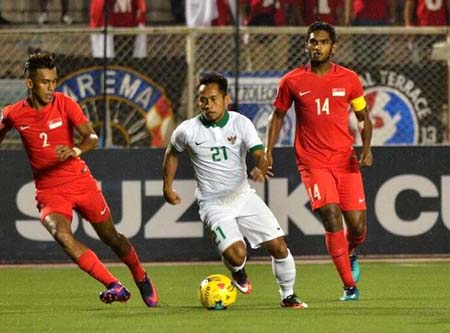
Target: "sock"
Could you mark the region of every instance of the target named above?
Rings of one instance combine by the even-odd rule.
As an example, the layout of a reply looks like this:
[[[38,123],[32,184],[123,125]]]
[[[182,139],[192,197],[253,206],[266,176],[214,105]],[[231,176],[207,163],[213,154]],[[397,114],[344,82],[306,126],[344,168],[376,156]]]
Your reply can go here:
[[[282,300],[294,293],[294,287],[296,276],[296,272],[295,261],[288,248],[288,257],[281,259],[277,259],[272,256],[272,270],[275,277],[280,287],[279,292]]]
[[[140,261],[136,252],[134,246],[131,246],[130,252],[124,257],[120,258],[122,262],[123,262],[127,265],[130,270],[135,281],[142,281],[144,278],[146,273],[140,262]]]
[[[347,238],[348,244],[349,254],[351,254],[356,247],[361,244],[365,241],[367,232],[367,228],[365,227],[361,235],[357,236],[354,236],[348,232],[348,231],[346,228],[345,234],[346,240]]]
[[[222,256],[222,260],[225,265],[232,273],[235,272],[236,272],[244,268],[246,263],[247,258],[245,257],[242,265],[238,266],[232,266],[227,260],[224,256]]]
[[[325,237],[327,249],[331,257],[345,287],[356,286],[352,276],[350,263],[349,261],[348,244],[344,234],[344,230],[337,232],[326,232]]]
[[[114,277],[99,259],[95,253],[91,250],[86,250],[76,261],[77,265],[84,271],[97,280],[102,283],[107,287],[110,284],[118,281],[118,279]]]

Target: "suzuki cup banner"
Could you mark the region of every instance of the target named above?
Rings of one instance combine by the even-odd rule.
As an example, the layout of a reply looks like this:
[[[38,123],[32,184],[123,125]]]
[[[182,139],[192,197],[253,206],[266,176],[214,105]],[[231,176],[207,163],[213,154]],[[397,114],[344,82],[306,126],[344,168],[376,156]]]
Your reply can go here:
[[[442,143],[445,137],[445,126],[441,121],[447,98],[446,81],[446,69],[437,65],[433,73],[427,73],[435,78],[431,81],[425,80],[420,76],[424,69],[416,65],[409,65],[408,67],[391,69],[384,68],[371,70],[354,68],[359,76],[365,92],[365,96],[372,121],[374,126],[372,142],[373,146],[404,144],[408,145]],[[273,109],[273,102],[276,96],[278,82],[284,72],[254,72],[241,74],[239,78],[239,112],[245,115],[253,121],[261,138],[265,141],[267,120]],[[287,114],[278,143],[279,146],[293,146],[295,130],[295,112],[292,105]],[[349,125],[357,145],[361,143],[356,117],[351,115]],[[228,74],[230,94],[235,101],[234,80],[233,74]]]
[[[161,167],[164,151],[160,149],[96,150],[84,156],[109,202],[117,229],[131,240],[144,261],[167,261],[220,260],[199,219],[194,193],[196,184],[190,164],[185,155],[181,156],[175,187],[182,199],[181,204],[175,206],[165,203],[162,192]],[[450,252],[450,149],[446,147],[377,147],[373,148],[374,166],[363,170],[367,207],[368,234],[366,242],[359,248],[362,255],[415,255],[446,254]],[[3,151],[1,155],[2,169],[0,200],[2,211],[2,220],[0,224],[0,263],[55,262],[66,262],[70,261],[40,222],[35,200],[34,186],[25,151]],[[297,172],[293,148],[277,148],[274,152],[274,177],[267,182],[252,184],[273,211],[286,234],[286,240],[294,256],[327,255],[323,228],[317,216],[311,212],[306,192]],[[72,229],[76,237],[97,252],[99,257],[108,261],[117,259],[109,248],[101,242],[90,225],[75,213],[72,220]],[[268,256],[264,249],[250,251],[250,257]]]

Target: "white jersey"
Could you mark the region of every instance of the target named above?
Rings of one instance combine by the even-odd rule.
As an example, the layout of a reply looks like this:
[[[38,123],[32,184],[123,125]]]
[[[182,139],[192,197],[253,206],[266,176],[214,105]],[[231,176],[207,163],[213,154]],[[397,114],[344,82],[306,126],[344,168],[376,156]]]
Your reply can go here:
[[[173,132],[170,143],[178,152],[186,151],[190,156],[194,169],[197,182],[197,189],[196,193],[197,199],[202,200],[216,199],[249,187],[247,179],[246,156],[247,151],[252,151],[265,148],[252,122],[246,117],[236,112],[226,112],[223,118],[218,123],[209,123],[201,114],[183,122]]]

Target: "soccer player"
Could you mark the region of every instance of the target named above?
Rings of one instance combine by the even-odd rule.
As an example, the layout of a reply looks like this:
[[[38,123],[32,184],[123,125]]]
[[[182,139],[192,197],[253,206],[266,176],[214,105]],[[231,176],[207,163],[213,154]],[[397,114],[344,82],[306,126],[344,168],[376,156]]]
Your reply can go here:
[[[252,293],[252,285],[246,274],[245,268],[247,252],[244,236],[254,249],[262,246],[268,250],[272,257],[273,272],[280,287],[281,307],[301,309],[308,306],[293,293],[296,274],[295,262],[284,240],[284,234],[272,212],[250,186],[247,180],[246,159],[247,150],[253,156],[256,165],[250,174],[254,181],[263,181],[268,178],[267,163],[263,145],[257,134],[255,127],[249,119],[239,113],[226,111],[230,101],[227,79],[219,73],[206,73],[201,77],[198,89],[198,105],[201,112],[198,116],[185,121],[178,126],[173,133],[163,161],[164,198],[172,205],[181,203],[181,199],[173,186],[180,153],[184,151],[188,153],[194,168],[197,184],[196,195],[199,207],[199,215],[225,264],[231,272],[233,282],[239,291],[245,294]]]
[[[42,223],[70,258],[84,271],[106,286],[106,290],[100,293],[100,298],[105,304],[117,301],[126,302],[131,294],[121,283],[104,265],[92,250],[75,238],[71,230],[72,209],[74,209],[85,219],[90,222],[102,241],[106,243],[129,268],[146,305],[154,308],[158,301],[157,291],[141,264],[133,246],[127,238],[115,230],[109,207],[86,163],[79,156],[93,149],[98,145],[98,138],[91,125],[78,104],[70,97],[55,91],[57,80],[57,72],[52,55],[43,51],[38,51],[29,55],[24,67],[25,83],[29,93],[28,97],[4,108],[2,112],[2,119],[0,129],[0,143],[4,138],[7,132],[14,127],[20,135],[29,158],[35,182],[37,205]],[[75,145],[73,134],[74,128],[80,136],[79,144]]]
[[[295,148],[298,170],[311,202],[312,208],[319,216],[325,229],[326,246],[344,285],[344,293],[341,301],[357,300],[360,294],[355,283],[359,280],[359,267],[353,250],[365,240],[366,236],[365,198],[362,180],[358,164],[362,166],[370,166],[373,160],[370,145],[372,126],[366,106],[362,86],[356,73],[330,61],[336,49],[336,36],[334,27],[327,23],[317,22],[308,27],[306,42],[306,50],[310,59],[309,63],[291,71],[282,77],[279,83],[278,92],[274,102],[275,109],[269,119],[267,138],[267,157],[270,170],[273,162],[272,152],[280,132],[285,114],[294,102],[297,122],[296,127]],[[353,139],[349,132],[349,106],[351,106],[361,126],[362,145],[359,161],[352,146]],[[343,219],[346,225],[344,230]]]

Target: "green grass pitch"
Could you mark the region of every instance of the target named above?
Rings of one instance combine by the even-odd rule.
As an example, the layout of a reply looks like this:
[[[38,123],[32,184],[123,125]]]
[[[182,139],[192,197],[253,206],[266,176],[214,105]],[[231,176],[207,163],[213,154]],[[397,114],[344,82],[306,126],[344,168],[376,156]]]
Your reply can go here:
[[[184,333],[199,332],[256,332],[450,332],[450,262],[443,261],[423,262],[384,262],[361,261],[362,274],[360,283],[361,299],[357,302],[340,302],[341,286],[332,263],[309,264],[297,260],[297,292],[301,299],[309,304],[309,309],[302,310],[282,309],[279,305],[277,286],[273,277],[269,260],[264,263],[248,263],[247,270],[255,288],[252,295],[239,295],[236,303],[225,311],[208,311],[200,306],[197,296],[198,285],[205,276],[214,273],[228,274],[222,263],[202,264],[145,265],[157,286],[160,296],[160,307],[149,309],[144,305],[127,269],[122,266],[112,265],[111,270],[131,290],[132,296],[127,304],[117,303],[107,305],[100,302],[98,295],[103,286],[72,265],[51,267],[29,267],[11,266],[0,268],[0,285],[2,289],[0,303],[0,332],[180,332]]]

